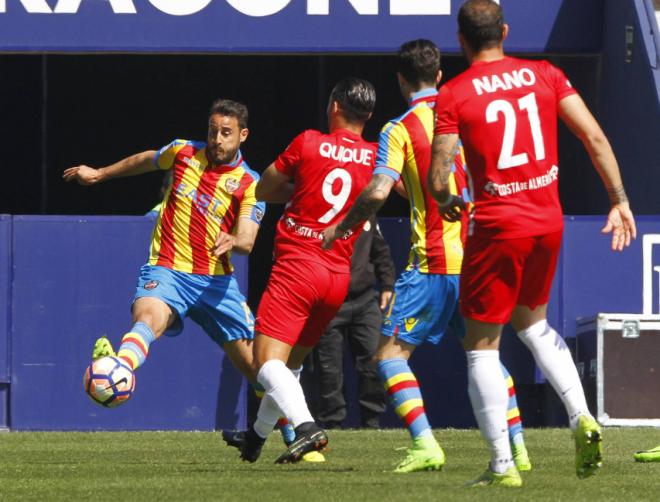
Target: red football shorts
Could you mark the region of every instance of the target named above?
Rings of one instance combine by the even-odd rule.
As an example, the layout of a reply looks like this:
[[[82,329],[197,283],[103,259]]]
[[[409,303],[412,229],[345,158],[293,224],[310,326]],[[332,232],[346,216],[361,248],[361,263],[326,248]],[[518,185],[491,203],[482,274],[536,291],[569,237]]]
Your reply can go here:
[[[293,346],[312,347],[316,345],[329,323],[335,316],[343,303],[349,288],[350,274],[333,272],[323,266],[310,261],[294,260],[279,260],[274,264],[268,284],[259,305],[255,324],[255,331]]]
[[[561,245],[562,231],[544,235],[514,239],[505,239],[497,240],[470,236],[467,243],[462,268],[460,284],[460,296],[461,312],[464,317],[488,323],[503,324],[508,322],[516,305],[522,305],[533,309],[548,302]]]

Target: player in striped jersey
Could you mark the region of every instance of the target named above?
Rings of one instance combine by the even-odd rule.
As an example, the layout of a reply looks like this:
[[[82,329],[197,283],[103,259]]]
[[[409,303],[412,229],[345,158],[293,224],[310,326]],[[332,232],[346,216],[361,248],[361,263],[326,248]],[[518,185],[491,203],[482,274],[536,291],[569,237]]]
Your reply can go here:
[[[398,77],[402,94],[411,106],[404,115],[387,123],[381,132],[374,176],[370,184],[329,242],[346,228],[375,212],[394,186],[400,192],[400,179],[410,202],[411,249],[407,268],[396,283],[393,297],[385,312],[382,329],[383,336],[376,357],[379,363],[379,373],[397,414],[409,429],[414,444],[406,457],[394,470],[399,473],[441,469],[445,462],[444,452],[434,437],[426,415],[418,381],[407,363],[413,351],[424,342],[439,343],[448,325],[461,337],[464,333],[464,324],[457,311],[459,277],[463,254],[463,242],[467,232],[466,222],[444,222],[425,183],[430,162],[434,122],[434,108],[437,95],[436,85],[440,82],[440,52],[433,42],[415,39],[402,45],[397,55]],[[506,369],[501,367],[511,390],[510,422],[511,436],[519,454],[517,460],[525,471],[531,468],[522,436],[522,429],[512,381]],[[463,157],[460,150],[455,158],[450,179],[452,192],[467,197],[467,179]]]
[[[134,370],[145,362],[151,343],[162,335],[175,336],[182,332],[184,318],[188,316],[200,325],[211,338],[222,347],[236,368],[253,381],[252,346],[254,318],[233,276],[231,253],[248,254],[253,246],[266,206],[255,199],[255,189],[259,176],[246,165],[239,148],[248,136],[248,111],[244,105],[230,100],[219,100],[213,103],[209,113],[207,142],[176,140],[157,151],[151,150],[136,154],[109,166],[97,169],[83,165],[64,170],[64,179],[86,185],[93,185],[113,178],[137,175],[158,170],[172,170],[173,182],[162,203],[152,237],[149,261],[142,267],[132,307],[133,326],[123,337],[117,355]],[[95,346],[93,358],[115,353],[107,339],[101,338]]]

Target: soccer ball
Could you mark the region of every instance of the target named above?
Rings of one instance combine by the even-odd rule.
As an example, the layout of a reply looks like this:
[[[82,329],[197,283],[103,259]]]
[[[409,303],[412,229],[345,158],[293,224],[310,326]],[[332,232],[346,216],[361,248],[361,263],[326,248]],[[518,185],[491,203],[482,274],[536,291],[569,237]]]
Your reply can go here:
[[[95,360],[85,371],[83,381],[84,389],[88,396],[96,403],[109,408],[115,407],[126,402],[131,396],[135,388],[135,377],[133,372],[127,364],[114,356],[107,356]]]

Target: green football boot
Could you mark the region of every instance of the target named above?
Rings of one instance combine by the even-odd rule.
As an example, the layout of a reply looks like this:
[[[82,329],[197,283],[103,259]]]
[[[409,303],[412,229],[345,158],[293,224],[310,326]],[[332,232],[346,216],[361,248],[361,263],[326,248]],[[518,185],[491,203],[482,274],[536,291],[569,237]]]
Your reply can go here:
[[[102,336],[96,340],[93,350],[92,356],[92,360],[94,361],[103,357],[116,355],[111,343],[106,336]]]
[[[524,443],[519,443],[517,444],[511,443],[511,447],[514,463],[516,467],[519,472],[527,472],[532,470],[532,466],[526,447]]]
[[[489,467],[477,478],[465,484],[465,486],[470,487],[498,486],[507,487],[522,487],[522,479],[516,467],[512,467],[503,473],[499,474],[492,471]]]
[[[640,462],[660,462],[660,446],[647,450],[635,452],[634,457],[635,461]]]
[[[393,472],[396,473],[408,473],[422,471],[437,471],[441,470],[445,463],[445,454],[433,437],[427,438],[418,438],[413,441],[413,447],[407,450],[407,457],[397,465]]]
[[[578,418],[577,426],[574,434],[576,453],[576,473],[579,479],[583,479],[591,476],[595,474],[596,470],[602,466],[602,431],[600,426],[593,417],[582,415]]]

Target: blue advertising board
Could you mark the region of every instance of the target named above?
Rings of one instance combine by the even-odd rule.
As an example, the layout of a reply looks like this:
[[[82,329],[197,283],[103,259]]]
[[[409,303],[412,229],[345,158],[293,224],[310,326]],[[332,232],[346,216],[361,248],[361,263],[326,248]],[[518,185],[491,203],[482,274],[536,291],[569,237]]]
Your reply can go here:
[[[0,51],[127,52],[210,52],[214,53],[349,52],[392,52],[404,41],[421,37],[432,39],[446,52],[460,52],[456,36],[456,13],[463,0],[135,0],[0,0]],[[601,48],[603,1],[597,0],[501,0],[506,18],[512,29],[507,46],[510,51],[531,52],[598,52]]]

